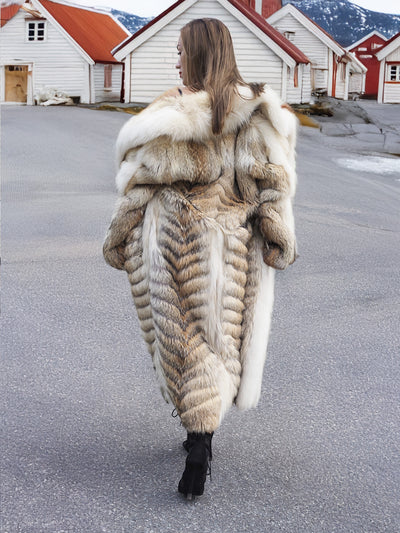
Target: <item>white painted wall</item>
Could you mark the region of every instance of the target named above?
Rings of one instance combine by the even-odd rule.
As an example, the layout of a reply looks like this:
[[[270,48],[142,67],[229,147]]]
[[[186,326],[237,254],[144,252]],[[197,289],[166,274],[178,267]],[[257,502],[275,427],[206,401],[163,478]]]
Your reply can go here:
[[[271,24],[282,34],[288,31],[294,33],[292,40],[293,44],[301,50],[310,60],[312,64],[311,67],[313,71],[311,75],[312,85],[312,89],[323,88],[327,89],[328,77],[328,47],[317,37],[309,30],[305,27],[294,17],[289,13],[279,20]]]
[[[400,62],[400,47],[399,47],[386,57],[386,59],[380,62],[385,64],[383,71],[385,76],[384,80],[385,79],[383,91],[383,103],[400,103],[400,83],[388,83],[390,80],[390,65],[387,64],[387,62]]]
[[[352,93],[362,93],[363,91],[363,74],[354,72],[350,74],[349,85],[349,92]]]
[[[294,80],[294,70],[287,67],[287,90],[286,101],[291,104],[294,103],[306,103],[310,102],[311,98],[311,70],[310,65],[298,65],[298,85],[299,86],[295,87]]]
[[[400,84],[387,84],[386,82],[384,89],[384,103],[400,103]]]
[[[112,65],[112,85],[111,90],[105,90],[104,85],[104,64],[96,64],[93,68],[94,80],[95,102],[110,101],[120,101],[120,96],[122,84],[122,65],[116,64]]]
[[[337,67],[336,84],[336,90],[335,97],[341,99],[346,99],[347,101],[346,86],[346,64],[342,63],[338,63]]]
[[[282,73],[282,60],[230,13],[218,3],[211,0],[200,0],[136,49],[130,54],[131,62],[128,66],[127,73],[131,69],[131,88],[128,101],[147,103],[169,88],[181,84],[175,65],[177,60],[176,46],[180,30],[186,23],[195,18],[212,17],[222,20],[228,27],[232,35],[238,67],[245,81],[258,81],[267,83],[281,95]]]
[[[400,62],[400,45],[399,47],[386,57],[386,62],[396,61]]]
[[[15,64],[25,62],[33,64],[32,80],[34,93],[42,86],[49,86],[65,91],[71,96],[81,96],[83,93],[85,61],[77,51],[68,41],[54,26],[47,22],[47,38],[44,42],[27,41],[27,34],[25,17],[28,15],[22,10],[1,29],[0,65]]]
[[[39,42],[27,40],[26,20],[29,16],[25,11],[21,10],[1,29],[0,40],[0,81],[0,101],[4,101],[4,65],[23,64],[29,64],[32,68],[32,94],[28,96],[28,103],[33,103],[33,95],[43,86],[52,87],[65,92],[72,97],[79,97],[82,103],[86,103],[110,100],[120,100],[122,72],[122,65],[113,65],[112,86],[112,91],[104,91],[104,65],[98,64],[91,66],[88,62],[57,26],[47,21],[46,40]]]

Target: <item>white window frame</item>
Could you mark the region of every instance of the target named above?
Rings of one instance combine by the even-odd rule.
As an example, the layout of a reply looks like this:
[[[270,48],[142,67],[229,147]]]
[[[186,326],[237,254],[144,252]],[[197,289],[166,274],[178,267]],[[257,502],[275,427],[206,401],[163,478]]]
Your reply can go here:
[[[387,81],[394,83],[400,83],[400,64],[390,64],[386,66],[388,67],[387,74]],[[396,77],[394,78],[396,79],[392,79],[392,76]]]
[[[47,21],[44,19],[37,20],[28,19],[26,22],[26,42],[33,43],[41,43],[47,41]],[[43,38],[39,38],[42,36],[38,33],[43,29]],[[33,31],[33,38],[30,38],[30,31]],[[43,27],[39,26],[43,25]]]

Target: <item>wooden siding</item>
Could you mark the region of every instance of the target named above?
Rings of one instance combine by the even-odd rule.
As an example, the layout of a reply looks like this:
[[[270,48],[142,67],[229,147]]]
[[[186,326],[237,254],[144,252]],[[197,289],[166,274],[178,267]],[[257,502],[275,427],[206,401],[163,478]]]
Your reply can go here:
[[[400,83],[385,83],[384,88],[384,103],[400,103]]]
[[[140,46],[131,55],[131,82],[130,101],[148,103],[164,91],[181,83],[176,69],[177,55],[176,47],[180,30],[186,23],[195,18],[214,17],[223,21],[229,29],[232,35],[239,70],[246,81],[261,81],[267,83],[281,95],[282,77],[282,60],[230,13],[220,5],[211,0],[200,0],[172,21],[156,34]]]
[[[287,67],[287,90],[286,101],[291,104],[294,103],[306,103],[310,102],[311,98],[311,71],[309,65],[299,65],[298,68],[298,85],[299,86],[295,87],[295,75],[294,70]]]
[[[346,93],[346,65],[343,63],[338,63],[337,72],[335,97],[339,99],[347,99],[348,95]]]
[[[27,62],[33,65],[33,93],[43,86],[54,87],[67,93],[71,96],[82,97],[84,88],[85,61],[74,47],[60,31],[47,21],[47,39],[42,42],[28,42],[26,36],[26,29],[25,12],[21,11],[2,28],[0,59],[1,65]]]
[[[381,36],[374,34],[360,42],[357,46],[350,48],[350,52],[354,52],[359,61],[361,61],[367,69],[365,87],[365,95],[372,96],[376,96],[378,92],[379,76],[379,71],[380,65],[375,55],[386,42]]]
[[[352,93],[362,93],[363,87],[363,75],[360,73],[353,72],[350,76],[349,83],[349,92]]]
[[[294,32],[291,42],[303,52],[310,60],[314,68],[324,69],[328,69],[328,48],[320,39],[305,27],[295,18],[291,14],[287,14],[281,19],[272,24],[279,32],[283,34],[286,32]]]
[[[96,64],[93,70],[94,76],[95,102],[110,101],[120,101],[120,96],[122,84],[122,65],[115,64],[111,65],[112,69],[112,81],[111,90],[105,90],[104,85],[104,64]]]
[[[385,58],[386,62],[400,62],[400,46]]]
[[[383,70],[384,74],[383,102],[384,103],[400,103],[400,82],[396,83],[390,83],[389,76],[390,69],[390,65],[388,65],[388,62],[396,62],[400,63],[400,46],[390,54],[383,60],[384,66]]]
[[[291,39],[294,45],[298,47],[311,61],[311,91],[318,89],[327,90],[329,95],[332,91],[328,88],[329,78],[329,47],[321,41],[317,36],[302,24],[292,15],[289,13],[272,24],[280,33],[285,34],[285,32],[294,32]],[[339,92],[343,93],[344,85],[339,85]]]

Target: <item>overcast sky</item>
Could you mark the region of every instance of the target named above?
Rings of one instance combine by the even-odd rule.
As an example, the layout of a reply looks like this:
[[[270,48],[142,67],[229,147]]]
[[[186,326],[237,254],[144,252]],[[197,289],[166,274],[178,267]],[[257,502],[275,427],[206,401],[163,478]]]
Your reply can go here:
[[[72,3],[93,7],[102,6],[111,7],[132,13],[141,16],[155,16],[159,14],[175,2],[174,1],[168,0],[72,0]],[[371,10],[395,14],[400,14],[400,0],[349,0],[353,3]]]

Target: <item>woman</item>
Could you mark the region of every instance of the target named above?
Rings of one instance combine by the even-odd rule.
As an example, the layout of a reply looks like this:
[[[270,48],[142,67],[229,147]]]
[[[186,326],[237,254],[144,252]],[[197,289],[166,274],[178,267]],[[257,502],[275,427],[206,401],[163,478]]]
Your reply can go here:
[[[104,245],[104,256],[109,265],[127,272],[141,327],[166,399],[172,401],[188,435],[183,445],[189,453],[178,490],[188,497],[202,494],[211,456],[211,440],[225,413],[234,402],[241,410],[255,407],[259,399],[273,300],[274,268],[284,269],[296,259],[296,249],[291,201],[295,190],[294,150],[296,118],[269,87],[244,82],[237,69],[230,33],[220,21],[213,19],[192,20],[182,29],[178,43],[178,67],[184,87],[169,91],[124,125],[117,140],[118,172],[116,182],[120,196]]]

